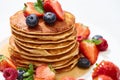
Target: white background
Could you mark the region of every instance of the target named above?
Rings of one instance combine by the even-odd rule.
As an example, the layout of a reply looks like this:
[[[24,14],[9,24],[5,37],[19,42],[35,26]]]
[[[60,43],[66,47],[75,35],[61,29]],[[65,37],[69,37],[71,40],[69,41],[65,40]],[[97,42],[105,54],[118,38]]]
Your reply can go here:
[[[108,52],[110,60],[114,62],[114,63],[120,67],[120,62],[119,58],[120,54],[120,35],[120,0],[59,0],[59,1],[62,5],[62,7],[63,9],[68,11],[72,13],[76,16],[76,22],[79,22],[84,24],[88,26],[90,26],[89,27],[91,31],[91,35],[100,34],[102,35],[108,40],[109,44],[109,48],[107,52],[106,53]],[[11,35],[11,32],[9,22],[9,17],[19,10],[22,10],[25,2],[30,1],[36,2],[34,1],[36,0],[0,0],[0,41],[4,40],[6,38]]]

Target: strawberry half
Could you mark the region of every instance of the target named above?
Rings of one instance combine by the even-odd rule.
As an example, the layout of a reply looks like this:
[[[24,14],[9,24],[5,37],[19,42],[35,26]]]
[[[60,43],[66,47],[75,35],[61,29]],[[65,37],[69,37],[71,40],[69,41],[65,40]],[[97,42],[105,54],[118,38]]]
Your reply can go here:
[[[87,39],[89,37],[90,33],[90,32],[89,28],[79,23],[75,23],[75,26],[77,31],[78,41],[80,41],[84,39]]]
[[[36,71],[35,80],[55,80],[55,74],[50,68],[47,64],[41,64],[40,66],[36,68]]]
[[[34,14],[38,16],[38,17],[43,16],[44,13],[42,11],[41,13],[36,10],[34,5],[36,5],[32,2],[27,2],[26,4],[25,2],[24,15],[26,17],[31,14]]]
[[[92,63],[90,64],[94,64],[96,61],[97,60],[99,51],[96,45],[94,45],[96,44],[89,40],[83,40],[82,42],[81,40],[79,47],[81,53],[82,51],[82,54]]]
[[[102,61],[94,70],[92,74],[92,78],[94,79],[96,77],[100,75],[105,75],[110,77],[114,80],[120,80],[119,76],[120,78],[120,71],[118,67],[116,65],[109,61]]]
[[[16,69],[16,67],[13,63],[12,60],[3,56],[1,56],[0,65],[0,71],[2,71],[6,68],[12,68]]]
[[[63,11],[61,6],[59,2],[56,0],[44,0],[44,5],[43,6],[46,12],[51,12],[55,13],[58,19],[60,20],[64,20],[64,11]]]

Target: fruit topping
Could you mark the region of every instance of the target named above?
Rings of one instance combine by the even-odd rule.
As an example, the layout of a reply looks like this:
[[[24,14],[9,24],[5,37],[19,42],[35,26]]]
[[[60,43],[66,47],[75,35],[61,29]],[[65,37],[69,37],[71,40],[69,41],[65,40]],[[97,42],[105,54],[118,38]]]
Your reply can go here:
[[[3,75],[5,78],[5,80],[16,80],[18,75],[18,73],[16,69],[12,68],[6,68],[5,70],[4,68]]]
[[[105,75],[100,75],[96,77],[92,80],[114,80],[110,77]]]
[[[18,75],[17,79],[19,80],[23,80],[24,76],[23,78],[23,74],[25,73],[25,70],[18,70]]]
[[[104,60],[99,63],[101,64],[98,64],[98,65],[94,70],[92,74],[92,78],[94,79],[96,77],[100,75],[105,75],[110,77],[114,80],[119,80],[120,75],[120,71],[118,67],[113,63],[109,61],[104,61]]]
[[[42,1],[41,0],[37,0],[37,2],[36,3],[30,2],[25,3],[24,6],[25,4],[24,13],[25,17],[29,16],[30,14],[34,14],[40,17],[41,15],[42,17],[44,13],[43,4],[42,6]]]
[[[100,51],[104,51],[107,50],[108,46],[108,45],[107,41],[103,38],[101,38],[97,39],[101,41],[101,43],[97,45],[97,46]]]
[[[64,11],[63,11],[61,6],[59,2],[56,0],[44,0],[44,2],[43,6],[46,12],[52,12],[56,14],[58,20],[64,20]]]
[[[29,68],[25,68],[19,67],[17,68],[18,74],[18,75],[17,79],[20,80],[34,80],[34,76],[33,78],[34,72],[34,68],[32,64],[31,65],[30,63]]]
[[[43,18],[46,23],[51,24],[55,22],[56,20],[56,15],[55,14],[51,12],[48,12],[44,14]]]
[[[31,28],[36,27],[34,26],[38,25],[39,20],[38,17],[34,14],[30,14],[30,15],[26,17],[26,24]]]
[[[0,71],[2,71],[6,68],[12,68],[16,69],[16,67],[13,63],[12,60],[4,56],[0,56]]]
[[[35,78],[35,80],[55,80],[55,72],[54,74],[53,70],[51,70],[49,66],[46,64],[41,64],[38,68],[37,66],[35,73],[36,73]]]
[[[83,40],[82,36],[77,36],[77,40],[79,43],[82,39]]]
[[[91,38],[94,39],[98,40],[99,38],[103,38],[103,36],[99,35],[95,35]]]
[[[80,42],[79,48],[81,53],[89,60],[91,64],[94,64],[96,61],[97,60],[99,51],[96,45],[95,44],[95,43],[90,40],[84,40]]]
[[[32,63],[31,65],[30,63],[29,68],[23,75],[24,79],[27,80],[33,80],[34,69]]]
[[[83,57],[81,57],[78,61],[77,66],[80,68],[89,68],[91,64],[89,60],[87,58]]]
[[[90,32],[89,28],[79,23],[75,23],[75,26],[77,31],[78,41],[80,41],[88,38],[90,34]]]
[[[100,35],[96,35],[92,37],[93,42],[96,42],[94,43],[98,46],[97,47],[100,51],[104,51],[107,50],[108,46],[107,40],[103,38],[104,37]]]

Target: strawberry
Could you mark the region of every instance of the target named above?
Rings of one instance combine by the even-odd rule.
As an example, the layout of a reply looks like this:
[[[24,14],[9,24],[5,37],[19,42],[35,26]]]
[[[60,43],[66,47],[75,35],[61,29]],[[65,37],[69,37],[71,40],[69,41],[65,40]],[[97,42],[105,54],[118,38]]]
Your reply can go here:
[[[77,80],[73,77],[66,76],[61,79],[62,80]]]
[[[114,80],[110,77],[105,75],[100,75],[96,77],[92,80]]]
[[[16,67],[13,63],[12,60],[3,56],[1,56],[0,59],[0,71],[2,71],[6,68],[12,68],[16,69]]]
[[[90,64],[94,64],[96,61],[97,60],[99,51],[97,47],[94,42],[93,42],[90,40],[83,40],[82,42],[81,40],[79,47],[81,53],[82,51],[82,54],[92,63]]]
[[[75,26],[77,31],[78,41],[80,41],[84,39],[87,39],[90,34],[90,32],[89,28],[79,23],[75,23]]]
[[[38,16],[38,17],[43,16],[44,12],[42,9],[39,9],[40,11],[37,10],[38,8],[39,7],[35,7],[35,3],[31,2],[26,2],[28,3],[25,3],[24,13],[25,17],[26,17],[31,14],[34,14]],[[37,9],[36,9],[36,8],[37,8]]]
[[[110,77],[114,80],[120,80],[119,78],[120,76],[120,71],[118,67],[116,65],[109,61],[104,61],[104,60],[99,63],[101,64],[98,64],[98,65],[94,70],[92,74],[92,78],[94,79],[96,77],[100,75],[105,75]]]
[[[34,80],[45,80],[43,79],[39,78],[35,76],[34,75]]]
[[[43,6],[46,12],[51,12],[55,13],[58,19],[60,20],[64,20],[64,11],[63,11],[61,6],[59,2],[56,0],[44,0],[44,5]]]
[[[38,80],[55,80],[55,74],[50,68],[47,64],[41,64],[40,66],[36,68],[36,72],[35,79]]]

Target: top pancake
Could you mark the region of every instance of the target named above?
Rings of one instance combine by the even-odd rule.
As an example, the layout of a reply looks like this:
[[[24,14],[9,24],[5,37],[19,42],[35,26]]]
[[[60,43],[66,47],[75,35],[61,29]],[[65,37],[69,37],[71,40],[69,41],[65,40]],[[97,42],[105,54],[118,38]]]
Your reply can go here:
[[[38,25],[33,28],[29,28],[26,23],[25,20],[26,22],[25,18],[26,19],[22,10],[20,11],[19,11],[12,16],[10,18],[10,23],[11,27],[21,32],[28,34],[35,34],[39,35],[37,34],[42,35],[54,35],[62,33],[67,31],[72,28],[75,22],[75,17],[70,13],[65,11],[64,14],[65,19],[62,21],[56,20],[56,22],[54,24],[50,25],[46,24],[44,20],[41,18],[40,17]]]

